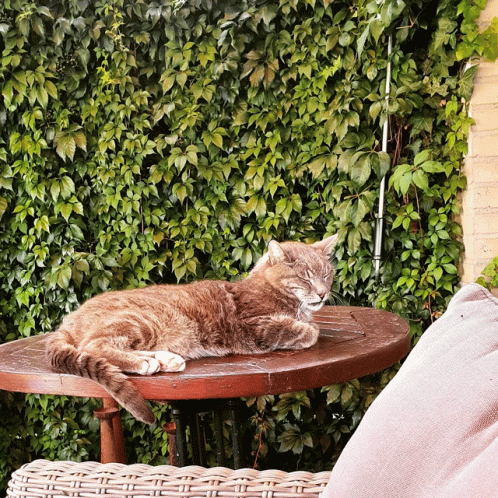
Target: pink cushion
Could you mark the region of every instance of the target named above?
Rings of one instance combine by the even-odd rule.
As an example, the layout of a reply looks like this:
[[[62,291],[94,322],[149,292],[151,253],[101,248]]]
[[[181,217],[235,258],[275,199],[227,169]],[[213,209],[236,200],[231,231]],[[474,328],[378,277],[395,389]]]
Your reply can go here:
[[[471,283],[458,291],[451,301],[446,312],[425,332],[395,377],[370,407],[352,438],[346,446],[332,472],[330,481],[320,498],[498,498],[498,300],[482,287]]]

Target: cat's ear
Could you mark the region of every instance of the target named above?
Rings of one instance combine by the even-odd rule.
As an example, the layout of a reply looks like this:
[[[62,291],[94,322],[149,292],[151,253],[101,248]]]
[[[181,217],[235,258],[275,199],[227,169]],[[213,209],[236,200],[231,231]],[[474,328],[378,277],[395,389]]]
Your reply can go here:
[[[338,234],[336,234],[322,240],[312,244],[312,247],[322,251],[327,255],[331,254],[333,249],[336,244],[338,238]]]
[[[273,240],[269,242],[268,249],[268,256],[270,264],[274,265],[274,264],[288,261],[288,258],[284,250],[278,242]]]

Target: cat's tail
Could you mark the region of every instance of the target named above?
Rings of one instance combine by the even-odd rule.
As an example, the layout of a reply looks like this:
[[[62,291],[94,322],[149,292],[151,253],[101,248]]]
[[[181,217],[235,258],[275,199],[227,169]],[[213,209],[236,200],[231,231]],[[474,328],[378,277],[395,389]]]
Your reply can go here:
[[[140,421],[150,424],[154,424],[156,420],[152,412],[138,391],[125,374],[116,366],[108,362],[105,358],[97,357],[84,352],[80,353],[75,346],[70,334],[60,329],[49,334],[47,339],[45,352],[49,363],[53,368],[62,372],[92,379],[98,383],[121,405]]]

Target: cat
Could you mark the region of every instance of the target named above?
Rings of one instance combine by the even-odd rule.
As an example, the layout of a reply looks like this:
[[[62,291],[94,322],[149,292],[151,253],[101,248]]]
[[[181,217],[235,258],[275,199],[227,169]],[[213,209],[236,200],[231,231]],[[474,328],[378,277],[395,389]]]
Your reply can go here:
[[[267,251],[257,262],[246,278],[235,282],[204,280],[179,285],[154,285],[138,289],[105,292],[90,299],[65,317],[57,330],[47,335],[46,356],[52,368],[63,372],[90,378],[102,385],[112,397],[140,421],[151,424],[155,423],[154,415],[124,372],[145,375],[149,375],[159,372],[176,372],[185,369],[185,360],[211,356],[263,353],[279,349],[298,349],[311,347],[318,339],[319,330],[312,320],[312,314],[323,306],[329,295],[334,272],[330,256],[337,239],[337,234],[312,244],[270,241]]]

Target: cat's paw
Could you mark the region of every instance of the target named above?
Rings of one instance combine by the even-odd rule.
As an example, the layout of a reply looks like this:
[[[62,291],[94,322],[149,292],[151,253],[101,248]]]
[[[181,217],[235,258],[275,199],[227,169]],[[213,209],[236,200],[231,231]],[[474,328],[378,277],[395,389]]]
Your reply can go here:
[[[176,354],[166,351],[159,351],[154,354],[156,360],[158,360],[160,364],[160,370],[164,372],[176,372],[183,371],[186,365],[185,360],[180,356]]]
[[[144,359],[141,363],[137,373],[143,375],[151,375],[161,370],[161,365],[159,361],[155,358],[150,358]]]

